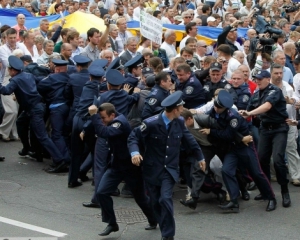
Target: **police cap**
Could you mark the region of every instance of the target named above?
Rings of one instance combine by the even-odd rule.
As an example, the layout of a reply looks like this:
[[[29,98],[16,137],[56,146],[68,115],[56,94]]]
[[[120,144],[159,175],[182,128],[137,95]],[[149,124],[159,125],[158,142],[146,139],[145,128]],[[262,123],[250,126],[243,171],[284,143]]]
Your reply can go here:
[[[20,71],[24,69],[24,65],[21,59],[15,56],[9,56],[8,60],[9,64],[9,67],[14,69]]]
[[[124,67],[136,67],[140,65],[141,63],[142,65],[143,60],[143,56],[140,54],[137,55],[127,62],[125,63]]]
[[[19,58],[24,62],[24,61],[27,62],[32,62],[32,59],[30,55],[24,55]]]
[[[116,57],[108,66],[106,69],[106,71],[109,71],[111,69],[117,69],[117,70],[124,67],[120,62],[120,60],[121,62],[120,57]]]
[[[106,72],[106,79],[108,83],[114,86],[118,86],[123,84],[124,82],[124,78],[122,74],[117,70],[113,69],[110,69],[110,70]]]
[[[96,66],[103,69],[107,64],[108,62],[108,60],[104,59],[98,59],[94,60],[91,64],[91,66],[94,65],[92,66]]]
[[[148,77],[148,76],[153,74],[154,73],[152,69],[148,67],[146,67],[142,69],[142,74],[144,77]]]
[[[162,101],[161,106],[166,108],[170,108],[183,105],[186,103],[182,100],[182,93],[181,91],[178,91],[174,92],[174,93],[170,95]]]
[[[215,71],[221,71],[222,69],[222,64],[218,63],[219,62],[215,62],[210,65],[210,70]]]
[[[220,91],[219,91],[218,95],[215,99],[214,101],[214,105],[218,108],[231,108],[233,105],[233,99],[229,92],[225,91],[227,90],[222,90]]]
[[[105,75],[105,70],[104,72],[103,68],[100,67],[95,65],[90,65],[88,69],[90,75],[94,76],[95,77],[101,77]]]
[[[90,62],[91,60],[91,59],[85,56],[81,55],[75,55],[73,59],[77,65],[84,65]]]
[[[56,66],[67,66],[69,62],[61,59],[57,59],[53,58],[52,61],[52,63]]]
[[[269,72],[265,70],[261,70],[263,71],[258,71],[258,73],[253,77],[257,79],[270,78],[271,76],[270,72]]]

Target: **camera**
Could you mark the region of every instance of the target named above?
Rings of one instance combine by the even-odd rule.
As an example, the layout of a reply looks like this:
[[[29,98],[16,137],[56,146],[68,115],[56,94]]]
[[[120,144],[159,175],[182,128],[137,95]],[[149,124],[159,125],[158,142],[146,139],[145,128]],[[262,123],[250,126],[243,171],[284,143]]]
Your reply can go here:
[[[191,71],[193,71],[193,72],[197,70],[197,68],[194,63],[194,62],[191,61],[193,60],[186,60],[186,62],[190,67]]]
[[[257,20],[255,27],[255,30],[259,33],[269,33],[270,35],[273,34],[281,35],[283,30],[275,28],[271,26],[271,24],[266,21],[263,16],[258,15],[256,16]]]
[[[258,38],[254,38],[250,39],[250,52],[257,53],[255,52],[269,53],[267,54],[271,55],[273,47],[274,42],[275,43],[274,39],[270,38],[263,38],[265,37],[260,38],[256,37]],[[257,47],[258,43],[261,45],[261,48],[259,48]]]
[[[108,23],[111,24],[116,24],[116,21],[112,19],[108,18],[106,19],[108,19]]]
[[[299,5],[295,5],[295,3],[291,5],[283,6],[283,8],[284,8],[286,13],[292,13],[298,10],[299,10],[300,6],[299,8]]]

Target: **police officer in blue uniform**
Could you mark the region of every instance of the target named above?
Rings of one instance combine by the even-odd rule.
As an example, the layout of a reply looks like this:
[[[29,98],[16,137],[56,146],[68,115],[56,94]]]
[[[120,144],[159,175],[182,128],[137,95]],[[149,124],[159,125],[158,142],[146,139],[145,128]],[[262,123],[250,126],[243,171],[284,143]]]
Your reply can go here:
[[[205,82],[203,88],[205,91],[206,102],[211,101],[214,96],[215,91],[220,88],[222,88],[228,90],[232,87],[231,86],[222,76],[222,64],[215,62],[210,65],[209,76],[210,74],[210,80]]]
[[[51,138],[52,140],[63,156],[64,161],[60,162],[57,166],[47,169],[46,172],[51,173],[57,173],[61,172],[66,171],[68,165],[70,161],[70,155],[68,147],[63,134],[65,126],[69,111],[69,101],[71,100],[65,98],[64,93],[65,88],[69,80],[69,76],[67,73],[67,67],[68,61],[63,60],[59,59],[53,59],[52,61],[55,66],[55,73],[51,74],[47,77],[40,81],[37,87],[40,94],[43,96],[50,111],[51,133]]]
[[[172,197],[173,188],[179,177],[179,153],[181,145],[194,152],[194,156],[199,162],[201,169],[205,171],[205,161],[201,150],[194,137],[189,132],[185,126],[184,120],[180,115],[183,110],[184,101],[182,99],[183,92],[177,91],[166,98],[160,105],[166,109],[160,114],[144,120],[141,126],[134,129],[131,133],[128,139],[128,145],[132,158],[133,164],[138,165],[142,164],[143,168],[143,174],[150,196],[152,206],[157,220],[159,224],[163,240],[173,240],[175,235],[175,226]],[[145,152],[141,153],[140,145],[144,144]]]
[[[120,57],[116,57],[109,65],[108,67],[107,65],[106,71],[110,71],[108,70],[113,69],[120,71],[123,75],[124,73],[124,67],[121,63]]]
[[[34,76],[32,74],[23,72],[24,66],[22,61],[18,58],[14,56],[10,56],[8,59],[9,65],[8,70],[11,77],[10,82],[8,85],[0,87],[0,94],[7,95],[14,93],[19,104],[23,111],[18,118],[25,119],[27,123],[27,117],[23,118],[22,115],[29,116],[30,120],[30,126],[37,138],[41,144],[49,153],[56,164],[61,163],[64,158],[59,150],[48,136],[45,126],[44,119],[44,106],[41,101],[42,99],[38,92]],[[21,120],[18,124],[22,124]],[[20,136],[22,143],[24,142]],[[29,140],[27,138],[25,142]],[[28,134],[26,137],[28,138]]]
[[[171,88],[172,82],[170,75],[166,72],[159,72],[155,77],[155,85],[152,89],[149,95],[145,98],[145,103],[142,114],[142,119],[145,119],[157,114],[163,109],[161,106],[161,102],[170,94],[169,89]]]
[[[208,114],[213,118],[215,118],[222,129],[204,129],[200,130],[203,134],[210,135],[215,138],[223,140],[225,142],[232,142],[231,148],[225,156],[222,169],[222,173],[223,179],[230,196],[230,202],[225,205],[220,205],[221,209],[231,212],[239,212],[238,198],[240,194],[239,187],[236,177],[236,170],[238,165],[246,166],[249,172],[263,196],[269,200],[266,211],[273,211],[276,207],[276,200],[273,191],[267,178],[260,168],[259,159],[256,157],[254,145],[251,141],[248,146],[241,142],[235,142],[236,133],[239,133],[244,136],[249,135],[249,125],[245,119],[236,111],[232,109],[233,101],[232,96],[225,90],[221,90],[216,98],[214,102],[214,106]]]
[[[243,74],[244,73],[239,70],[236,70],[232,72],[231,81],[231,89],[230,93],[233,99],[234,106],[235,105],[238,109],[239,110],[243,110],[247,109],[248,103],[250,99],[251,95],[248,84],[244,82]]]
[[[71,104],[70,110],[68,118],[66,125],[67,125],[67,132],[71,131],[72,129],[73,118],[76,112],[76,110],[82,91],[83,87],[86,82],[90,80],[90,76],[88,70],[88,66],[91,60],[89,58],[82,55],[77,55],[73,58],[76,64],[77,72],[70,75],[70,78],[68,83],[65,89],[65,95],[66,95],[73,100]]]
[[[71,161],[69,171],[68,187],[72,188],[83,185],[78,180],[80,168],[81,163],[86,159],[87,155],[88,154],[84,154],[85,142],[80,137],[81,132],[82,134],[84,124],[90,119],[88,115],[88,107],[92,105],[94,101],[94,97],[99,95],[100,83],[105,73],[101,67],[94,64],[91,64],[88,69],[90,76],[90,81],[86,82],[83,88],[82,92],[76,111],[76,113],[73,119],[73,124],[71,140]],[[93,153],[93,147],[90,143],[89,148],[90,152]],[[90,140],[93,142],[93,139]]]
[[[124,67],[127,68],[128,71],[127,76],[124,82],[124,84],[129,84],[133,90],[138,85],[139,81],[139,76],[140,78],[142,73],[143,61],[144,61],[143,56],[139,54],[124,64]],[[132,92],[133,91],[129,92],[132,93]]]
[[[182,98],[185,103],[184,107],[188,109],[198,108],[206,103],[205,98],[205,93],[203,88],[201,84],[197,79],[194,74],[191,70],[189,65],[185,63],[177,66],[177,68],[175,69],[177,77],[180,83],[177,88],[177,90],[182,90],[183,94]]]
[[[147,217],[149,224],[146,228],[146,230],[156,229],[157,223],[151,208],[149,199],[145,193],[144,182],[142,176],[141,168],[133,165],[131,159],[127,146],[127,139],[131,131],[128,121],[125,116],[117,112],[114,106],[109,103],[105,103],[100,106],[100,117],[98,113],[98,107],[94,105],[89,107],[89,112],[97,135],[103,138],[107,138],[112,154],[112,159],[107,170],[105,172],[98,186],[96,194],[97,199],[101,206],[102,214],[102,221],[108,223],[108,225],[104,231],[98,235],[103,236],[109,235],[112,232],[118,231],[119,229],[113,207],[113,202],[110,194],[115,190],[122,180],[124,180],[131,190],[136,202]]]
[[[260,134],[258,148],[258,157],[260,161],[262,169],[268,178],[270,179],[270,159],[273,155],[274,166],[278,183],[281,186],[282,202],[283,207],[289,207],[291,203],[288,187],[287,171],[284,158],[285,157],[285,153],[289,128],[285,121],[288,117],[286,106],[286,101],[281,90],[277,87],[271,84],[270,83],[271,74],[267,71],[263,70],[258,72],[259,73],[255,76],[259,90],[256,91],[251,98],[246,112],[243,110],[239,112],[244,116],[255,116],[259,117],[261,121],[260,128]],[[260,200],[265,198],[262,193],[254,198],[256,200]],[[271,73],[274,68],[283,68],[279,65],[274,64],[271,68]]]

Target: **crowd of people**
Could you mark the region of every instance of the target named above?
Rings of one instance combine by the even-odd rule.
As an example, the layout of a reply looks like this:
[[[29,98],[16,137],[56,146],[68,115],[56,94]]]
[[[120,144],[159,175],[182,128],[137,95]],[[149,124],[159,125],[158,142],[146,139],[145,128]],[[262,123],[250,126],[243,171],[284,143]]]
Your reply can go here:
[[[76,27],[66,28],[64,19],[50,28],[48,18],[41,18],[39,28],[31,29],[26,28],[26,16],[21,13],[16,16],[16,26],[1,25],[0,68],[1,120],[0,133],[4,142],[20,140],[23,148],[17,153],[21,156],[29,156],[40,162],[45,158],[51,158],[52,162],[46,172],[50,174],[68,172],[68,188],[75,188],[90,180],[88,173],[92,168],[94,193],[90,201],[82,203],[84,207],[101,208],[103,222],[109,224],[100,235],[105,236],[119,230],[113,207],[113,196],[133,197],[148,219],[146,230],[154,230],[159,224],[162,239],[173,240],[175,235],[175,225],[172,196],[174,186],[179,180],[187,186],[186,198],[179,200],[181,204],[192,209],[196,209],[201,192],[211,192],[215,194],[223,211],[239,213],[239,197],[248,202],[250,196],[248,191],[257,188],[261,192],[253,200],[269,200],[265,211],[274,211],[278,204],[269,181],[277,181],[280,186],[283,207],[291,207],[288,182],[300,187],[300,152],[297,127],[300,104],[300,46],[300,15],[299,6],[288,0],[262,0],[255,2],[248,0],[244,3],[239,0],[181,1],[128,0],[84,1],[57,0],[51,3],[46,0],[0,0],[0,9],[26,8],[33,16],[45,16],[53,14],[69,15],[78,10],[104,19],[105,29],[103,33],[95,28],[89,28],[86,33],[77,32]],[[175,30],[168,29],[163,32],[163,40],[161,45],[141,36],[137,36],[127,29],[127,21],[138,20],[142,10],[161,20],[163,24],[184,25],[185,33],[180,40]],[[202,26],[222,29],[216,41],[199,40],[198,29]],[[238,36],[238,28],[247,29],[246,36]],[[122,181],[126,181],[121,191],[117,187]]]

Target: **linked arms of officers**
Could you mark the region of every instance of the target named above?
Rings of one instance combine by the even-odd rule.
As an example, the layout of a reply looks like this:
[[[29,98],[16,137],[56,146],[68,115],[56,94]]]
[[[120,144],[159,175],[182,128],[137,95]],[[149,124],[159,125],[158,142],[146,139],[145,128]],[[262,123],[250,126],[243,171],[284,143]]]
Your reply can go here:
[[[272,108],[272,104],[270,102],[266,102],[257,108],[251,111],[243,110],[239,110],[240,115],[243,115],[241,116],[246,117],[258,115],[264,113],[268,111]]]

